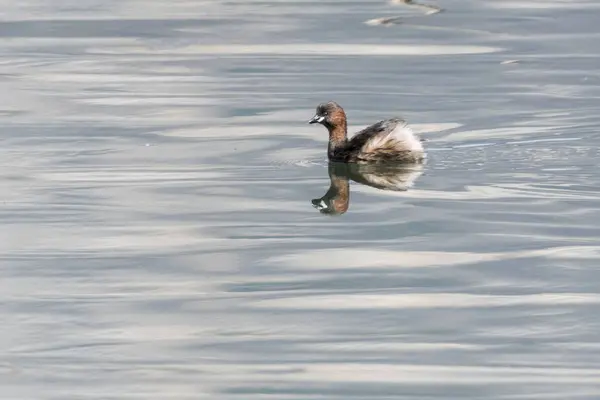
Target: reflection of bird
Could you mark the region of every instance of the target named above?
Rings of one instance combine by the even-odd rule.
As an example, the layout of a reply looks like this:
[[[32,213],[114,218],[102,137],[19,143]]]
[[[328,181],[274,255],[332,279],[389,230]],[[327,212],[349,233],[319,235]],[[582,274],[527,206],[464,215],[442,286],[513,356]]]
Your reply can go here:
[[[417,178],[423,173],[423,164],[401,165],[396,165],[352,164],[333,162],[329,162],[328,171],[330,179],[330,186],[325,195],[320,198],[311,200],[313,207],[317,208],[322,214],[339,215],[344,213],[348,210],[350,193],[349,186],[349,180],[382,190],[401,191],[405,191],[412,187]]]
[[[348,140],[346,115],[343,109],[335,102],[321,103],[317,108],[316,114],[308,123],[320,123],[327,128],[329,132],[328,157],[333,161],[360,163],[415,163],[422,162],[425,157],[424,150],[421,141],[413,132],[404,120],[396,118],[381,121],[366,128],[354,135],[352,139]]]

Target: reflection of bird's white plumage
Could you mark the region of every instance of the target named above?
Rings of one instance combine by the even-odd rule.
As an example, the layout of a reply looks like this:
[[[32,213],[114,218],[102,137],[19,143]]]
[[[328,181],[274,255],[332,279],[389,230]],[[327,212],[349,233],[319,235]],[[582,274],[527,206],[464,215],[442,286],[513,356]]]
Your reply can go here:
[[[417,164],[410,166],[405,166],[402,168],[384,168],[380,166],[368,165],[358,165],[353,168],[349,168],[349,177],[356,182],[377,188],[382,190],[401,191],[405,191],[412,187],[416,181],[423,173],[424,168],[422,164]]]
[[[369,164],[353,164],[337,163],[331,162],[329,165],[330,186],[327,192],[321,198],[313,199],[311,204],[323,214],[337,215],[345,213],[349,207],[350,188],[349,181],[352,180],[358,183],[376,188],[381,190],[400,191],[405,191],[412,187],[417,179],[423,172],[423,164],[406,165],[402,167],[394,167]]]

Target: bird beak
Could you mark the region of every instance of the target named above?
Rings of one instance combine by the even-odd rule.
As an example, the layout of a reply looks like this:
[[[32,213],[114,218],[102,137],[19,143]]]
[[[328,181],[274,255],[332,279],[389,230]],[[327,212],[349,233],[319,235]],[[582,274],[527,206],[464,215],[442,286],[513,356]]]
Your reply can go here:
[[[309,124],[320,123],[325,119],[325,117],[318,115],[316,115],[308,121]]]

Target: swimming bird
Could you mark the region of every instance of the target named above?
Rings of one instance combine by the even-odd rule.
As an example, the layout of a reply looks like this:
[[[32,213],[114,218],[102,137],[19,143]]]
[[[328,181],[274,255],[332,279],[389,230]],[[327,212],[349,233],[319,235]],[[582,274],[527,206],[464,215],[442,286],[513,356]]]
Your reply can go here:
[[[335,102],[331,101],[326,103],[322,103],[317,106],[315,116],[307,122],[310,124],[319,123],[327,128],[329,133],[328,156],[329,160],[333,161],[353,163],[421,163],[425,158],[425,153],[421,141],[403,119],[395,118],[380,121],[358,132],[349,140],[347,136],[347,121],[345,112],[341,106]]]

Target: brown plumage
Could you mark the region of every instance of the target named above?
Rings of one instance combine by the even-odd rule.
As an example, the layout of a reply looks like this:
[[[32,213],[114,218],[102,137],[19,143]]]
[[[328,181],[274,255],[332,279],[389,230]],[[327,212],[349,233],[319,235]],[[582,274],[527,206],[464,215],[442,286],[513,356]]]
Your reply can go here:
[[[396,118],[380,121],[360,131],[348,141],[347,134],[347,124],[346,115],[341,106],[334,102],[321,103],[317,108],[316,114],[308,123],[320,123],[328,129],[329,133],[328,158],[333,161],[356,163],[418,163],[423,162],[425,155],[422,144],[404,120]]]

